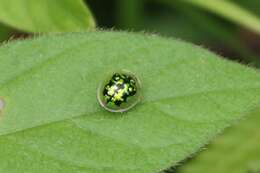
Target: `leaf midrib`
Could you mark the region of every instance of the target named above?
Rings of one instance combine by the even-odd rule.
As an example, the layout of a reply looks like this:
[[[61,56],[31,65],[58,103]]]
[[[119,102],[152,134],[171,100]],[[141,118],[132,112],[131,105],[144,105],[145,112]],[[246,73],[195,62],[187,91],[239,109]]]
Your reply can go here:
[[[95,112],[89,112],[79,115],[74,116],[69,118],[62,119],[60,120],[43,123],[36,124],[35,126],[24,129],[16,130],[5,133],[0,134],[0,138],[2,136],[6,136],[19,133],[22,132],[31,130],[36,127],[45,126],[46,126],[57,123],[62,122],[69,120],[76,119],[85,116],[89,116],[87,115],[92,114],[104,111],[101,107],[100,110]],[[233,91],[236,89],[232,88],[228,88],[228,89],[215,90],[211,90],[199,92],[197,92],[190,94],[178,96],[172,97],[168,97],[160,99],[147,101],[144,101],[140,104],[143,104],[141,105],[155,102],[158,102],[166,100],[178,99],[183,98],[192,97],[204,94],[216,93],[220,92],[221,95],[221,92]],[[260,89],[260,86],[258,87],[244,88],[240,88],[235,91],[247,91],[251,90]],[[202,122],[200,123],[205,123],[203,122]]]

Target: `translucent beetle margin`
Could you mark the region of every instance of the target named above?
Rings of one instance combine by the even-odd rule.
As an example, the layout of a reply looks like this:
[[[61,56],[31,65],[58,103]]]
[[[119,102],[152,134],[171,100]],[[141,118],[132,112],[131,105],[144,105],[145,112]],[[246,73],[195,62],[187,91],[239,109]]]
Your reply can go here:
[[[139,79],[132,73],[128,71],[124,70],[120,71],[111,73],[108,77],[103,80],[98,87],[97,94],[98,101],[102,107],[111,112],[124,112],[130,109],[136,105],[140,100],[141,96],[141,85]]]

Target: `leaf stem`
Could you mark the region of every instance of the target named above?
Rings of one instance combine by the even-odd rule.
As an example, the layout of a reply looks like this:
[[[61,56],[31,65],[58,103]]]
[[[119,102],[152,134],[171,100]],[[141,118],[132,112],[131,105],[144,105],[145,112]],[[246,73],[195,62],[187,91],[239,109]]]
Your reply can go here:
[[[130,0],[132,1],[124,0],[117,0],[117,17],[118,15],[117,22],[119,26],[120,27],[126,29],[137,29],[140,27],[143,14],[143,0]]]

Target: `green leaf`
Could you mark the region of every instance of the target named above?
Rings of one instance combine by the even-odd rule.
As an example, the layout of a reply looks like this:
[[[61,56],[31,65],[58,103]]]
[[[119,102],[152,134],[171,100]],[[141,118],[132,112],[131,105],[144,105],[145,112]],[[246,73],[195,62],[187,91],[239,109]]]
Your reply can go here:
[[[182,173],[191,173],[189,172],[198,173],[205,172],[220,173],[218,172],[239,173],[252,172],[252,173],[260,171],[260,150],[259,146],[260,136],[259,132],[260,114],[260,109],[255,110],[257,111],[252,112],[247,120],[242,122],[234,127],[229,129],[224,135],[216,139],[213,144],[208,147],[210,148],[203,152],[197,157],[189,163],[180,168],[179,172]]]
[[[81,31],[91,29],[95,27],[95,23],[91,13],[82,0],[60,0],[62,1],[48,0],[39,1],[33,0],[0,0],[0,21],[8,25],[21,30],[28,32],[40,33],[43,32],[58,32]]]
[[[259,18],[254,14],[233,2],[226,0],[185,0],[185,1],[207,10],[223,17],[238,24],[239,24],[260,34],[260,18]]]
[[[244,7],[242,8],[245,8],[250,11],[257,15],[259,18],[260,16],[260,12],[258,7],[260,6],[260,1],[252,1],[236,0],[230,0],[233,1],[235,3],[239,4],[239,5]]]
[[[45,36],[36,39],[14,42],[0,47],[0,97],[5,104],[2,110],[0,125],[0,172],[16,173],[20,172],[35,173],[62,172],[67,173],[76,172],[107,173],[144,173],[157,172],[179,162],[198,150],[226,127],[260,104],[260,74],[253,69],[227,61],[203,49],[184,42],[147,35],[111,32],[90,32]],[[124,69],[134,73],[141,79],[143,101],[124,114],[106,112],[98,103],[96,97],[96,91],[99,84],[110,72]]]

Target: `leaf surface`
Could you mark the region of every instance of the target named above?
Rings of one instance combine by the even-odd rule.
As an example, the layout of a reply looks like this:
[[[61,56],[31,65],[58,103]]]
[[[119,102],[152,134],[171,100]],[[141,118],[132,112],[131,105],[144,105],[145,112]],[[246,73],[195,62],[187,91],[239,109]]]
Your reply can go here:
[[[208,172],[217,173],[222,172],[235,173],[256,172],[260,172],[260,150],[259,146],[260,136],[259,131],[260,113],[260,109],[257,109],[250,114],[248,119],[227,130],[224,134],[216,139],[213,144],[211,144],[207,150],[202,152],[201,154],[189,163],[180,168],[179,173],[185,173],[194,172],[192,173]],[[211,168],[214,167],[214,169]]]
[[[45,0],[40,1],[34,0],[0,0],[0,21],[8,25],[21,30],[28,32],[38,33],[53,32],[61,32],[80,31],[84,31],[95,27],[95,22],[91,13],[82,0]]]
[[[13,42],[0,47],[0,97],[5,103],[1,111],[0,130],[0,172],[16,173],[21,172],[35,173],[61,172],[68,173],[74,172],[111,173],[143,173],[158,172],[186,158],[196,151],[224,129],[260,104],[260,75],[256,70],[224,60],[204,49],[184,42],[162,38],[158,36],[112,32],[89,32],[83,33],[52,35],[29,40]],[[97,86],[109,73],[123,69],[134,72],[142,84],[143,101],[125,113],[109,113],[99,106],[96,97]]]

